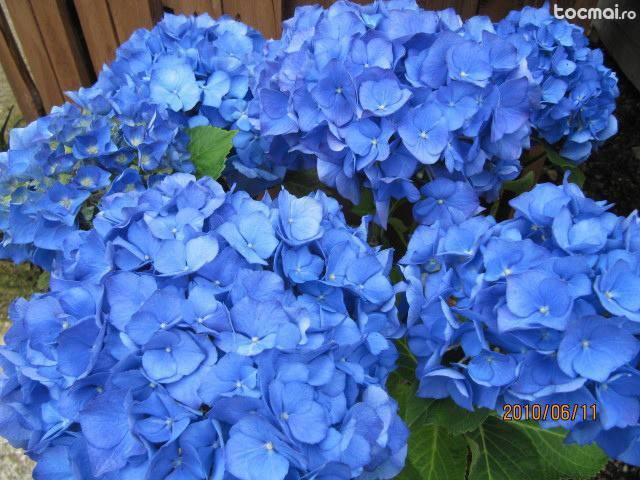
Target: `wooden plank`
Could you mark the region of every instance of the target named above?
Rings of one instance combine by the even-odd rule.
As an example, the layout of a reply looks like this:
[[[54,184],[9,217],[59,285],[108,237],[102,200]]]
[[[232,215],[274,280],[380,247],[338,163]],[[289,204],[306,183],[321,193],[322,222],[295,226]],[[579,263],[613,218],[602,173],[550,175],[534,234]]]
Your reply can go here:
[[[68,5],[62,0],[29,0],[33,11],[59,85],[62,91],[75,90],[81,86],[89,85],[92,81],[94,76],[90,63],[76,27],[72,23],[72,15]]]
[[[479,0],[478,5],[478,13],[481,15],[487,15],[494,21],[498,21],[504,18],[512,10],[521,9],[525,2],[521,0]]]
[[[495,21],[502,19],[512,10],[520,9],[527,5],[540,7],[544,4],[545,0],[418,0],[418,4],[423,8],[430,10],[439,10],[452,7],[465,19],[477,14],[488,15]],[[334,2],[331,0],[283,0],[283,11],[286,19],[292,16],[296,7],[304,5],[317,4],[327,7]],[[551,0],[550,4],[557,3],[561,6],[578,8],[583,7],[589,8],[596,5],[598,0]],[[358,3],[363,3],[363,0],[354,0]],[[585,25],[585,22],[576,21],[579,23]]]
[[[454,8],[459,15],[465,19],[469,18],[477,13],[478,5],[478,0],[419,0],[419,4],[424,8],[431,10],[440,10],[448,8]]]
[[[423,8],[430,10],[440,10],[452,7],[465,19],[477,14],[478,4],[478,0],[418,0],[418,4]],[[283,0],[283,9],[284,19],[290,18],[294,13],[296,7],[306,5],[319,4],[326,8],[335,2],[331,0],[323,0],[319,1],[313,0]],[[354,0],[358,3],[371,3],[367,0]]]
[[[136,29],[145,28],[150,29],[160,20],[162,13],[162,6],[158,0],[107,0],[119,42],[124,43]]]
[[[30,76],[39,94],[43,109],[48,111],[54,106],[63,103],[64,98],[47,51],[43,37],[40,32],[34,13],[29,2],[24,0],[6,0],[6,6],[14,27],[16,34],[29,67]]]
[[[176,14],[180,14],[189,15],[207,13],[213,17],[216,18],[222,15],[222,4],[221,0],[164,0],[162,3]]]
[[[22,59],[21,53],[10,29],[4,10],[0,9],[0,60],[19,107],[24,120],[31,121],[44,114],[44,109],[38,92],[35,84],[32,80],[26,65]]]
[[[282,0],[254,0],[250,2],[243,0],[223,0],[223,13],[227,14],[250,25],[263,33],[266,38],[276,38],[280,36],[281,32],[282,8]]]
[[[115,57],[115,52],[119,44],[107,2],[107,0],[75,0],[75,5],[78,16],[84,37],[95,72],[100,72],[103,65],[112,61]]]
[[[284,20],[291,18],[294,14],[296,8],[300,6],[309,5],[313,5],[318,4],[326,8],[330,6],[333,2],[330,0],[282,0],[283,21]]]

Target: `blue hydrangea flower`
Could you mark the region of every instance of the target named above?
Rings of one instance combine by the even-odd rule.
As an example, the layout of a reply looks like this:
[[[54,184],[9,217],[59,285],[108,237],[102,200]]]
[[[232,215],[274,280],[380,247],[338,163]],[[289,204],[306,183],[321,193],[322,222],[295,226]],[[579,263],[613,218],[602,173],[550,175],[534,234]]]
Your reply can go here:
[[[260,121],[261,132],[273,163],[291,169],[315,167],[321,181],[334,188],[344,197],[358,204],[361,187],[372,189],[379,223],[385,225],[390,200],[408,197],[416,200],[414,181],[417,173],[465,181],[479,194],[495,196],[502,182],[518,175],[520,154],[529,144],[529,116],[535,107],[536,84],[530,81],[526,61],[519,61],[515,47],[496,33],[490,22],[480,35],[473,21],[465,23],[451,10],[436,12],[423,10],[413,1],[391,3],[379,1],[363,6],[339,0],[328,8],[308,7],[297,9],[294,17],[286,22],[282,40],[269,45],[268,58],[260,72],[256,92],[261,106]]]
[[[414,217],[420,224],[431,225],[438,221],[442,227],[448,227],[454,224],[458,224],[477,213],[480,208],[478,197],[473,189],[467,182],[457,182],[444,178],[439,178],[428,183],[421,189],[422,199],[414,205],[413,213]]]
[[[214,20],[206,15],[191,17],[167,15],[153,30],[139,30],[118,49],[115,60],[103,69],[94,85],[69,94],[74,102],[52,109],[51,113],[28,126],[11,131],[10,148],[0,159],[0,230],[3,234],[0,256],[17,261],[29,260],[49,270],[53,261],[64,249],[63,241],[76,230],[90,228],[97,201],[106,190],[117,191],[141,187],[156,175],[177,171],[189,173],[194,170],[187,147],[189,140],[187,129],[201,124],[242,130],[235,140],[235,151],[229,163],[229,171],[241,170],[246,185],[272,182],[280,178],[282,169],[265,167],[263,148],[255,142],[258,113],[248,107],[257,66],[262,60],[263,38],[257,31],[228,18]]]
[[[448,193],[462,187],[439,179],[425,186],[427,200],[416,204],[415,215],[425,223],[412,234],[406,254],[400,261],[406,282],[408,345],[418,360],[419,397],[450,398],[465,409],[480,407],[499,410],[507,403],[550,405],[559,404],[596,406],[597,418],[540,422],[545,427],[565,427],[569,440],[581,444],[596,442],[612,457],[639,465],[640,395],[638,369],[640,305],[637,293],[640,289],[638,227],[637,213],[623,219],[608,211],[610,205],[592,200],[565,179],[563,185],[542,184],[510,201],[516,216],[499,224],[491,217],[473,216],[472,204],[465,211],[465,195],[451,195],[454,205],[446,207]],[[443,196],[442,211],[431,199]]]
[[[3,406],[0,433],[37,460],[36,473],[44,477],[81,474],[88,479],[163,477],[199,479],[233,477],[240,480],[301,478],[316,474],[320,478],[392,478],[403,468],[408,432],[384,386],[398,356],[392,339],[403,334],[395,305],[396,289],[389,280],[392,252],[368,246],[366,222],[359,228],[348,227],[337,202],[320,192],[299,199],[282,189],[277,197],[256,201],[244,192],[225,193],[219,184],[206,177],[198,180],[187,174],[172,174],[145,188],[124,189],[103,197],[93,230],[74,234],[52,277],[52,292],[14,302],[11,313],[14,322],[0,351],[0,396]]]
[[[619,94],[615,73],[604,65],[602,50],[591,50],[581,27],[554,17],[546,5],[541,8],[526,7],[519,11],[513,11],[503,20],[496,24],[497,34],[508,40],[518,50],[518,57],[526,60],[533,79],[540,86],[541,94],[540,108],[533,113],[531,120],[533,127],[549,143],[561,143],[561,154],[571,161],[579,164],[585,161],[592,151],[617,132],[617,122],[614,115],[615,101]]]

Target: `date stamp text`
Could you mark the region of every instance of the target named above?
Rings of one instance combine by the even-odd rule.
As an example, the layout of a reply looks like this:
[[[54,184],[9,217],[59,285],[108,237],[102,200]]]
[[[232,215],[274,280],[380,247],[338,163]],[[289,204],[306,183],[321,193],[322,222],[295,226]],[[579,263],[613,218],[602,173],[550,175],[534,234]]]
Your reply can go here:
[[[505,421],[521,421],[525,420],[542,421],[595,421],[597,418],[597,407],[595,403],[590,405],[584,404],[541,404],[533,403],[531,404],[505,404],[503,408],[502,419]]]

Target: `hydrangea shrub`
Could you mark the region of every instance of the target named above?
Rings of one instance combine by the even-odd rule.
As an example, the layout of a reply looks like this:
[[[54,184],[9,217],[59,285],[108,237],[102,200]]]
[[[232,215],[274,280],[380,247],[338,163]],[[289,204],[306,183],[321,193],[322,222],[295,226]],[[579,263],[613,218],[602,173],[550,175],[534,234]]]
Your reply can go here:
[[[395,305],[395,291],[388,278],[392,252],[367,246],[365,224],[356,229],[346,226],[338,204],[321,193],[297,199],[284,190],[274,199],[253,200],[245,192],[225,193],[214,180],[175,173],[147,190],[117,193],[104,198],[93,230],[80,233],[52,281],[52,292],[17,301],[12,308],[13,325],[0,352],[3,370],[1,431],[13,444],[27,449],[38,462],[35,473],[39,479],[59,475],[84,478],[237,478],[241,480],[299,478],[392,478],[403,466],[408,431],[396,413],[397,406],[384,389],[385,380],[394,367],[397,355],[392,339],[402,334]]]
[[[570,431],[568,440],[581,444],[596,442],[611,456],[633,464],[640,463],[637,446],[640,415],[640,377],[637,366],[640,343],[638,335],[640,277],[639,222],[635,212],[625,219],[609,212],[610,205],[587,198],[576,185],[566,182],[561,186],[544,183],[510,201],[516,213],[514,219],[498,222],[491,216],[469,216],[449,225],[440,220],[418,227],[411,237],[407,253],[400,262],[408,285],[408,344],[418,360],[419,396],[429,398],[451,397],[459,406],[471,410],[477,406],[499,411],[506,405],[569,405],[570,411],[577,405],[580,413],[561,420],[549,416],[540,423],[546,427],[562,427]]]
[[[479,479],[591,478],[609,457],[640,465],[640,379],[637,367],[640,345],[640,240],[637,212],[625,218],[610,213],[610,204],[587,199],[576,184],[541,184],[509,202],[516,215],[504,220],[502,189],[522,192],[532,186],[533,171],[521,176],[524,150],[542,142],[552,163],[575,172],[591,151],[615,133],[616,77],[578,27],[553,18],[546,7],[513,12],[497,24],[480,15],[464,21],[451,9],[435,12],[421,9],[414,0],[379,0],[367,6],[341,0],[328,8],[302,6],[284,26],[283,39],[266,42],[258,32],[229,18],[166,16],[154,29],[135,31],[92,86],[69,94],[72,101],[11,135],[9,152],[0,154],[0,257],[31,261],[51,272],[51,291],[14,302],[10,312],[13,323],[0,350],[0,433],[38,462],[33,477],[81,479],[360,480],[455,478]],[[322,183],[353,203],[357,227],[347,224],[341,205],[321,190],[298,198],[284,189],[261,194],[291,171],[314,169]],[[503,422],[498,416],[514,406],[566,406],[580,414],[561,420]],[[372,220],[394,228],[391,236],[368,228]]]

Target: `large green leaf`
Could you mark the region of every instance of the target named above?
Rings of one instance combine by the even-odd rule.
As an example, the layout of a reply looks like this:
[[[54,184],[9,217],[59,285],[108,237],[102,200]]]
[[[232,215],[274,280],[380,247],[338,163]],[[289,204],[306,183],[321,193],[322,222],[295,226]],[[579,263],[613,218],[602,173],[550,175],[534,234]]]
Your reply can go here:
[[[224,170],[227,156],[233,147],[233,139],[237,132],[225,130],[217,127],[207,126],[198,126],[189,130],[190,139],[188,148],[191,155],[191,160],[196,169],[196,173],[198,177],[209,176],[214,179],[218,179]]]
[[[478,408],[472,412],[462,408],[457,405],[450,399],[445,399],[432,402],[422,420],[425,423],[435,425],[446,428],[451,434],[459,434],[471,431],[477,429],[491,414],[490,410]]]
[[[566,479],[579,480],[591,478],[605,466],[608,457],[597,447],[568,445],[563,442],[566,434],[562,429],[544,429],[532,422],[505,422],[487,409],[478,409],[473,412],[460,408],[450,399],[438,400],[417,398],[417,381],[415,377],[416,360],[405,341],[398,341],[399,357],[399,368],[390,378],[387,385],[390,393],[398,402],[399,413],[410,430],[409,446],[406,466],[398,478],[402,480],[530,480],[553,480]]]
[[[411,431],[406,469],[396,478],[403,480],[463,480],[465,476],[468,452],[467,443],[462,435],[451,435],[445,428],[432,425],[421,425]]]
[[[544,429],[532,422],[514,422],[509,425],[528,436],[553,478],[570,478],[574,480],[592,478],[605,466],[608,460],[606,454],[598,447],[594,445],[580,446],[563,443],[567,433],[561,429]]]
[[[399,367],[396,373],[391,376],[387,386],[390,393],[398,402],[400,415],[409,427],[424,425],[431,425],[445,428],[450,433],[456,435],[474,430],[486,420],[492,412],[487,409],[477,409],[472,412],[458,406],[450,398],[440,400],[420,398],[416,396],[417,390],[416,381],[410,380],[415,369],[415,360],[409,356],[408,349],[404,342],[398,342],[400,353]]]
[[[449,400],[422,399],[416,396],[416,382],[407,380],[396,373],[390,379],[388,383],[389,390],[399,404],[399,413],[407,425],[410,431],[408,454],[406,466],[399,478],[403,480],[464,480],[468,462],[468,447],[465,437],[459,433],[473,430],[487,418],[489,411],[469,412],[459,407]],[[409,355],[400,355],[408,363],[414,362]],[[401,344],[401,353],[404,353],[402,348],[405,344]]]
[[[475,430],[467,434],[472,456],[468,480],[521,480],[525,479],[554,480],[569,478],[575,480],[593,478],[605,465],[608,457],[597,447],[592,445],[588,446],[566,445],[564,441],[566,434],[562,429],[544,429],[531,422],[505,422],[495,417],[490,417]]]
[[[398,403],[399,413],[402,418],[410,430],[422,423],[422,419],[426,414],[429,407],[435,400],[429,399],[423,399],[416,396],[416,388],[414,384],[405,380],[394,374],[390,378],[387,386],[390,393]]]
[[[472,455],[472,459],[469,471],[468,480],[542,480],[547,477],[542,476],[541,460],[527,435],[514,428],[508,423],[494,417],[490,417],[475,430],[467,434]]]

